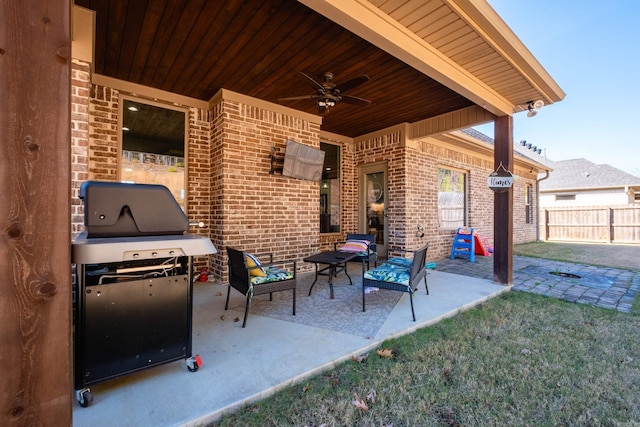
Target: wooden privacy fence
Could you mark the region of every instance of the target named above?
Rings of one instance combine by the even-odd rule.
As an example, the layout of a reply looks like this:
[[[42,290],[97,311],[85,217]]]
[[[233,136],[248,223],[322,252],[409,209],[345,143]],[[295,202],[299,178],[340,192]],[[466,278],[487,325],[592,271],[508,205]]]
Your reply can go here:
[[[571,208],[552,208],[544,209],[541,219],[541,234],[544,240],[562,240],[592,242],[623,243],[640,243],[640,206],[609,206],[605,207]]]

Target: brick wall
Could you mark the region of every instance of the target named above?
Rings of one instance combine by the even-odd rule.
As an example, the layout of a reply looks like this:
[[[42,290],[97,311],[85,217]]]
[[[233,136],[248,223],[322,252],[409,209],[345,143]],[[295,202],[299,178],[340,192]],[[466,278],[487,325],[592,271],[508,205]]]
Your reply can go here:
[[[426,232],[426,236],[432,243],[429,250],[430,256],[434,259],[448,257],[456,230],[439,228],[437,213],[437,170],[441,167],[448,167],[467,171],[467,205],[468,221],[467,226],[474,228],[477,233],[486,236],[493,240],[493,193],[487,186],[487,177],[492,171],[493,159],[484,158],[426,142],[421,143],[423,153],[428,157],[433,169],[428,181],[428,186],[425,190],[433,195],[433,200],[436,210],[430,213],[431,221],[431,227]]]
[[[118,155],[118,116],[119,92],[114,89],[93,84],[90,87],[89,114],[89,144],[88,148],[89,162],[89,180],[108,181],[117,181]]]
[[[535,241],[537,236],[536,233],[536,225],[539,218],[538,205],[536,191],[536,186],[537,174],[529,170],[516,167],[514,173],[515,177],[513,187],[513,219],[514,217],[513,238],[514,244]],[[526,204],[525,191],[527,184],[531,186],[531,200],[532,222],[528,224],[526,222]]]
[[[205,227],[190,226],[189,233],[209,237],[213,241],[217,231],[216,223],[212,220],[211,213],[212,187],[212,152],[213,148],[211,143],[211,111],[191,107],[188,112],[189,139],[186,149],[186,187],[187,209],[186,213],[191,223],[203,223]],[[210,272],[215,272],[214,265],[214,257],[194,257],[194,269],[198,272],[201,268],[205,268]],[[216,249],[220,249],[216,244]]]
[[[218,251],[218,253],[210,258],[209,267],[214,276],[218,278],[223,278],[226,270],[226,257],[223,238],[224,234],[224,226],[223,197],[224,193],[223,172],[222,166],[224,162],[224,138],[225,134],[224,129],[224,102],[214,106],[210,112],[209,161],[208,178],[210,195],[209,199],[203,198],[206,208],[204,212],[208,217],[208,221],[210,227],[209,236]]]
[[[212,157],[212,183],[215,182],[211,210],[220,232],[212,238],[219,251],[223,251],[227,245],[254,253],[273,252],[276,259],[299,259],[319,251],[319,183],[284,177],[280,173],[270,174],[270,162],[271,146],[284,153],[287,138],[314,147],[319,147],[319,125],[304,120],[234,101],[223,100],[214,107],[212,134],[212,146],[221,145],[221,151],[214,148],[215,153]],[[312,266],[299,261],[299,270],[309,270]],[[216,265],[215,271],[226,270],[226,265]]]
[[[487,177],[493,170],[493,159],[463,152],[424,141],[416,142],[405,142],[402,130],[392,129],[389,133],[356,142],[356,163],[360,165],[369,163],[386,161],[388,165],[388,184],[389,246],[414,249],[428,242],[430,246],[427,259],[433,260],[449,256],[454,235],[456,230],[439,228],[437,209],[437,171],[439,167],[450,167],[466,171],[468,182],[468,225],[474,228],[477,232],[493,241],[493,193],[487,186]],[[535,240],[535,224],[525,224],[524,189],[527,182],[535,192],[535,176],[527,171],[515,169],[516,178],[514,186],[514,243],[518,243]],[[424,237],[417,236],[419,226],[424,228]],[[357,215],[357,206],[355,206],[351,215]],[[357,181],[353,185],[357,195]],[[535,194],[533,194],[534,210],[535,211]]]
[[[89,134],[90,64],[73,59],[71,69],[71,228],[72,240],[74,240],[83,229],[84,219],[84,208],[79,196],[80,185],[88,179],[89,174],[88,157]]]
[[[226,280],[226,245],[257,253],[273,251],[277,259],[298,259],[299,271],[311,270],[312,266],[300,260],[307,255],[334,247],[332,242],[344,239],[345,234],[358,231],[359,193],[359,166],[385,161],[388,168],[389,247],[416,248],[429,241],[428,259],[433,260],[448,256],[455,230],[439,229],[437,214],[437,168],[446,166],[468,171],[469,226],[493,240],[493,195],[485,180],[493,168],[493,159],[456,150],[426,141],[407,141],[403,124],[384,133],[350,142],[328,141],[341,144],[341,232],[319,235],[319,183],[299,180],[269,173],[271,148],[275,147],[282,155],[288,138],[315,147],[320,144],[320,124],[233,99],[221,99],[208,110],[189,108],[189,141],[187,149],[187,214],[191,222],[205,222],[205,228],[192,228],[190,232],[208,236],[219,251],[215,256],[196,258],[196,269],[205,265],[214,276]],[[89,66],[74,62],[73,135],[74,199],[81,182],[87,179],[113,181],[117,180],[118,154],[118,111],[119,93],[115,89],[89,84]],[[516,170],[514,189],[514,243],[535,240],[535,224],[525,224],[524,205],[524,186],[529,182],[535,192],[535,175],[523,170]],[[81,232],[83,219],[79,202],[72,201],[74,207],[73,232]],[[419,226],[424,228],[424,238],[416,235]]]
[[[408,187],[405,183],[407,176],[407,156],[405,149],[404,133],[402,129],[395,128],[386,133],[356,141],[356,163],[360,166],[373,163],[386,162],[388,171],[387,182],[387,204],[385,211],[388,216],[389,238],[388,247],[406,247],[406,227]],[[357,215],[357,210],[353,215]]]
[[[468,207],[469,219],[468,226],[473,227],[477,233],[488,237],[492,246],[494,231],[494,192],[487,187],[487,177],[493,170],[493,159],[456,151],[452,149],[436,146],[423,142],[423,148],[437,165],[457,168],[468,171]],[[535,175],[521,169],[515,169],[513,172],[516,177],[513,190],[514,194],[513,219],[514,243],[520,243],[535,240],[536,231],[535,224],[526,224],[524,201],[525,184],[532,184],[532,190],[535,192]],[[435,257],[445,257],[449,255],[455,230],[438,230],[436,217],[435,231],[431,237],[436,243],[435,248],[428,250]],[[433,189],[437,188],[435,180],[431,184]],[[535,212],[535,194],[532,194]],[[438,174],[434,171],[434,177]]]
[[[278,259],[300,258],[319,251],[318,197],[319,183],[269,174],[271,147],[277,147],[283,154],[287,138],[319,148],[319,125],[293,117],[233,101],[223,100],[208,111],[195,108],[189,108],[189,142],[187,150],[187,212],[190,222],[204,222],[205,228],[192,227],[190,232],[208,236],[219,251],[215,256],[195,259],[196,268],[207,266],[214,276],[224,278],[226,270],[225,246],[234,246],[250,252],[273,252]],[[85,180],[117,181],[118,172],[118,117],[119,91],[98,85],[90,85],[86,81],[88,117],[84,117],[86,154],[85,165],[86,175],[78,178],[76,189]],[[83,218],[73,218],[78,230],[82,230]],[[300,262],[300,269],[310,269],[311,265]]]

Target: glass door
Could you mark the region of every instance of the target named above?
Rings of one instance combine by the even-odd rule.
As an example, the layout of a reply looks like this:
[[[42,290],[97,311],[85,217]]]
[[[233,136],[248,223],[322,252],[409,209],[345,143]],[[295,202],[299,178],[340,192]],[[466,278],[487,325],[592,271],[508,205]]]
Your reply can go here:
[[[366,165],[361,168],[360,179],[361,186],[360,221],[360,233],[373,234],[376,238],[378,256],[385,258],[387,253],[388,231],[388,225],[386,208],[387,204],[387,176],[386,163],[378,164]]]

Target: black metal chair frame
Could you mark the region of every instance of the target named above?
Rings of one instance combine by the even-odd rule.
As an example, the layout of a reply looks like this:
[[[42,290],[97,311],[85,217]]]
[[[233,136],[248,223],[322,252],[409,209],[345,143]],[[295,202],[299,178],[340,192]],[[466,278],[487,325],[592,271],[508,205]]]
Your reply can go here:
[[[293,268],[293,278],[284,280],[268,282],[254,285],[251,282],[251,277],[250,270],[260,268],[259,266],[253,267],[247,267],[246,262],[245,252],[227,246],[229,281],[229,286],[225,306],[225,312],[228,308],[231,288],[235,289],[246,296],[246,304],[244,318],[242,328],[246,326],[248,314],[250,309],[253,296],[269,294],[271,302],[273,299],[273,292],[293,290],[293,316],[296,312],[297,260],[273,260],[273,253],[253,254],[256,257],[261,260],[266,257],[270,261],[267,263],[263,263],[262,267],[276,266],[280,267],[286,264],[292,264]]]
[[[368,247],[366,256],[359,255],[349,261],[352,262],[366,262],[367,268],[368,270],[370,267],[370,262],[373,262],[375,267],[377,264],[377,251],[376,236],[372,234],[362,234],[348,233],[346,236],[346,240],[337,242],[334,243],[334,250],[339,252],[339,246],[343,245],[349,240],[356,240],[369,241],[370,243]]]
[[[393,249],[388,250],[389,254],[394,252],[405,253],[413,253],[413,257],[410,269],[410,277],[408,285],[394,282],[382,281],[365,278],[365,262],[363,261],[362,301],[363,307],[363,313],[365,310],[365,289],[368,287],[375,287],[382,289],[400,291],[409,293],[413,321],[416,322],[413,300],[413,294],[418,288],[420,281],[424,279],[425,289],[428,296],[429,292],[427,281],[426,262],[426,254],[429,246],[428,244],[417,250]],[[385,261],[381,266],[387,263],[406,267],[406,265],[390,261]]]

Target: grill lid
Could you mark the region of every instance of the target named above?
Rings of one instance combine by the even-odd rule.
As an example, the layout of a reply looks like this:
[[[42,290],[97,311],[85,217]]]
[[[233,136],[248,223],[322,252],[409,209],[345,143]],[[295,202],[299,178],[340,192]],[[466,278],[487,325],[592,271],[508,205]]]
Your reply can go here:
[[[85,202],[85,224],[88,237],[129,237],[155,235],[173,235],[184,234],[188,229],[188,219],[167,187],[160,185],[111,182],[87,181],[81,185],[79,197]]]

